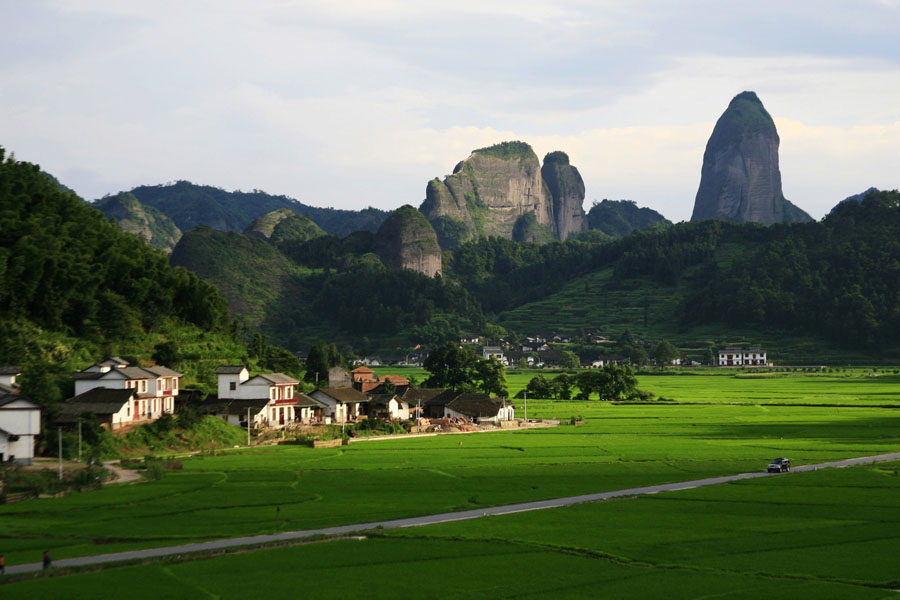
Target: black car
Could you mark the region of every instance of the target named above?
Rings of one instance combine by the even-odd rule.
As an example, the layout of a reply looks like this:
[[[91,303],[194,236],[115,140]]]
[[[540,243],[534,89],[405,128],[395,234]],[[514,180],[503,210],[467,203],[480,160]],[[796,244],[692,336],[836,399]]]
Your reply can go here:
[[[791,467],[790,459],[781,457],[783,458],[777,458],[771,461],[767,468],[768,473],[779,472],[789,472]]]

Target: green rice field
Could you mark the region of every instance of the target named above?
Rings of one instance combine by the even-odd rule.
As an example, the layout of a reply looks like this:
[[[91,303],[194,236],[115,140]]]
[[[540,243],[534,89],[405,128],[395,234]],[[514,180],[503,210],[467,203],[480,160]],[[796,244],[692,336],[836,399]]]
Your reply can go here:
[[[870,599],[895,597],[900,584],[894,552],[900,539],[900,463],[888,463],[877,466],[791,474],[706,488],[401,530],[371,532],[366,538],[321,542],[180,561],[173,560],[55,577],[30,578],[2,586],[3,598],[100,598],[127,587],[129,598],[240,598],[295,594],[308,598],[518,598],[665,598]]]
[[[900,451],[900,412],[892,407],[900,389],[896,377],[827,376],[739,377],[726,374],[640,376],[638,385],[677,402],[629,405],[584,401],[528,400],[529,417],[584,421],[552,428],[369,441],[329,450],[295,445],[265,446],[185,459],[183,470],[167,472],[162,480],[0,506],[0,549],[9,565],[39,561],[42,550],[51,549],[56,559],[252,534],[305,529],[467,509],[762,470],[774,456],[789,456],[795,465]],[[591,597],[642,598],[665,593],[673,598],[713,597],[878,598],[900,582],[891,560],[900,530],[900,465],[792,474],[708,488],[371,535],[368,539],[298,545],[182,562],[162,562],[0,585],[0,597],[65,597],[77,585],[78,597],[97,597],[100,587],[135,582],[129,597],[142,598],[142,581],[152,581],[157,597],[227,597],[301,589],[299,581],[329,582],[303,591],[304,597],[337,593],[352,597]],[[525,385],[533,372],[508,377]]]

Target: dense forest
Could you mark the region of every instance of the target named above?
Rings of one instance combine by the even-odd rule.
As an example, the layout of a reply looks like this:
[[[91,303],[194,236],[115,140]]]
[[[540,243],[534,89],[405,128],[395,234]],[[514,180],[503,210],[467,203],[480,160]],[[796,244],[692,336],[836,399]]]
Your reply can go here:
[[[232,322],[218,289],[184,269],[171,267],[164,253],[147,245],[143,240],[123,231],[72,193],[68,193],[35,165],[17,161],[0,149],[0,341],[0,363],[24,366],[23,386],[37,385],[42,373],[54,370],[58,375],[77,363],[85,363],[108,353],[126,352],[130,348],[146,344],[147,338],[160,339],[160,334],[178,327],[231,337]],[[59,395],[47,388],[39,399]]]
[[[896,339],[900,293],[897,192],[870,193],[863,202],[842,203],[821,223],[767,226],[710,220],[658,227],[596,242],[575,239],[544,244],[521,243],[499,238],[476,239],[444,253],[444,278],[430,278],[413,272],[386,268],[375,254],[373,234],[360,231],[344,237],[328,236],[269,244],[299,268],[281,288],[285,291],[260,324],[277,342],[301,350],[318,337],[337,340],[362,352],[424,343],[434,345],[469,333],[499,337],[507,332],[495,325],[506,313],[543,300],[576,281],[587,280],[602,271],[610,274],[603,287],[626,289],[644,281],[671,305],[667,310],[687,338],[694,327],[712,327],[724,334],[733,328],[778,330],[874,352]],[[212,276],[219,268],[197,271],[218,284],[232,287],[225,278]],[[228,269],[252,265],[258,258],[232,258]],[[567,333],[596,326],[588,319]],[[212,257],[232,256],[231,252],[212,249]],[[604,294],[587,301],[607,303]],[[259,296],[257,307],[271,302]],[[614,304],[603,310],[619,311]]]
[[[376,231],[389,213],[372,207],[357,211],[309,206],[284,195],[274,195],[258,190],[248,192],[236,191],[231,192],[212,186],[197,185],[187,181],[179,181],[171,185],[142,186],[132,189],[131,193],[143,204],[153,207],[168,216],[184,232],[198,225],[206,225],[222,231],[242,231],[258,217],[279,209],[286,208],[307,216],[328,233],[339,236],[344,236],[356,230]]]
[[[875,350],[897,343],[900,325],[900,192],[876,192],[867,193],[862,202],[842,202],[822,222],[772,227],[766,230],[767,241],[754,251],[735,260],[728,268],[719,269],[712,262],[694,284],[694,292],[682,310],[687,323],[713,317],[728,325],[769,326],[792,332],[818,332],[831,339],[854,347]]]

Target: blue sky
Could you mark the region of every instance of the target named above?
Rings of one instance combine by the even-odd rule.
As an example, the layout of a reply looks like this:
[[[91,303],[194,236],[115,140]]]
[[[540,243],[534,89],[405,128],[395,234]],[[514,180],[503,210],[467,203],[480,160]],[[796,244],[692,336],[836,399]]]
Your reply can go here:
[[[89,200],[139,185],[186,179],[227,189],[260,189],[320,206],[393,208],[422,201],[427,180],[450,172],[473,149],[513,138],[529,142],[540,157],[553,150],[565,150],[586,181],[586,210],[595,199],[632,199],[677,221],[689,218],[699,181],[703,150],[715,122],[735,93],[754,89],[775,120],[781,139],[781,167],[785,196],[819,219],[839,200],[869,187],[900,188],[896,164],[900,141],[900,0],[760,2],[455,1],[446,3],[387,0],[313,2],[282,0],[248,2],[227,0],[130,2],[116,0],[0,1],[5,21],[0,47],[0,143],[20,159],[39,163]]]

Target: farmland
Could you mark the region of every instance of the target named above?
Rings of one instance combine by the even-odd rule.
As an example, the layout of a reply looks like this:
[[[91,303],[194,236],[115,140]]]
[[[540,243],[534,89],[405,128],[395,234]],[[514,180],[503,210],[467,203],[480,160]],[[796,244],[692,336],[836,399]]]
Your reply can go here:
[[[404,530],[370,533],[368,538],[304,544],[208,558],[112,568],[69,576],[27,580],[3,586],[4,598],[69,597],[75,589],[82,598],[107,596],[110,590],[129,588],[129,598],[258,597],[294,592],[313,599],[339,596],[357,598],[586,597],[645,598],[663,594],[672,599],[705,597],[754,598],[889,598],[898,584],[893,550],[900,541],[900,463],[795,474],[706,488]]]
[[[900,450],[900,412],[877,405],[898,404],[898,378],[827,375],[752,378],[704,374],[640,376],[640,387],[687,404],[618,405],[593,401],[528,400],[529,418],[583,419],[583,425],[531,430],[373,441],[328,450],[289,445],[241,449],[184,459],[184,470],[168,472],[162,480],[0,507],[0,544],[9,565],[36,561],[47,547],[60,558],[252,534],[305,529],[474,508],[760,470],[773,456],[786,455],[797,465]],[[584,596],[595,585],[617,597],[643,597],[667,586],[696,586],[700,576],[707,594],[753,589],[758,597],[880,597],[881,590],[864,586],[883,585],[894,576],[882,562],[869,560],[864,570],[834,566],[849,550],[862,558],[896,543],[897,465],[785,476],[718,487],[397,532],[385,532],[386,538],[302,545],[186,562],[122,567],[72,578],[87,591],[103,582],[153,580],[169,597],[191,597],[201,589],[223,597],[247,588],[241,574],[269,572],[264,585],[284,591],[307,574],[329,578],[328,590],[359,596],[360,581],[366,581],[366,597],[398,596],[389,566],[411,560],[425,582],[400,596]],[[42,593],[52,598],[62,577],[3,586],[4,597]],[[434,585],[449,568],[469,574],[452,592]],[[509,386],[524,385],[534,373],[510,374]],[[792,566],[786,574],[775,572],[783,560]],[[522,569],[531,575],[523,580],[513,575]],[[797,547],[813,549],[800,558]]]

